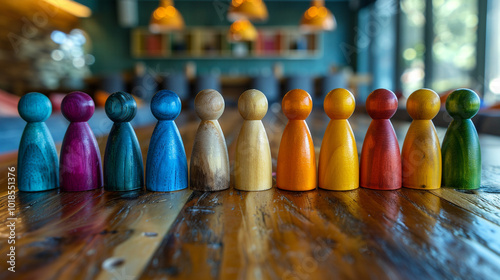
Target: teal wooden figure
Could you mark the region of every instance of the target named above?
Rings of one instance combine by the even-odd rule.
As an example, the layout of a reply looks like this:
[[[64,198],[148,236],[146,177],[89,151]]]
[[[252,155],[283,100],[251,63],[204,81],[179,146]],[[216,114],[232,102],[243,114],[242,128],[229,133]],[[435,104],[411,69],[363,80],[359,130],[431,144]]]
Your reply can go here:
[[[20,191],[33,192],[44,191],[54,189],[59,187],[59,167],[57,153],[53,139],[44,121],[51,115],[52,107],[50,100],[45,95],[35,92],[27,94],[21,98],[18,104],[18,110],[20,115],[27,123],[20,142],[18,153],[18,167],[17,171],[18,187]]]
[[[114,123],[109,134],[104,156],[104,188],[108,191],[126,191],[144,188],[144,171],[142,154],[136,134],[130,123],[135,116],[137,111],[137,105],[133,97],[129,94],[125,92],[115,92],[107,98],[105,105],[105,110],[107,115]]]
[[[174,121],[180,113],[181,109],[181,102],[179,97],[174,92],[167,90],[160,90],[154,96],[151,102],[151,111],[158,121],[151,138],[148,150],[146,166],[146,189],[152,191],[174,191],[187,188],[188,184],[188,177],[187,160],[183,143],[178,129]]]
[[[442,165],[443,169],[442,186],[459,189],[479,189],[481,180],[481,158],[480,145],[477,132],[471,118],[478,112],[480,105],[480,100],[477,94],[473,91],[469,89],[457,89],[449,95],[446,101],[446,110],[453,119],[448,128],[442,144]]]

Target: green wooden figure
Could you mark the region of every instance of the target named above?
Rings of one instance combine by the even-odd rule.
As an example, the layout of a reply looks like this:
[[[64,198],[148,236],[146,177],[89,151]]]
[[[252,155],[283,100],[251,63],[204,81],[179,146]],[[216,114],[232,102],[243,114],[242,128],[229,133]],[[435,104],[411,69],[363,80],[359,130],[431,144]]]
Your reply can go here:
[[[459,189],[479,189],[481,180],[481,156],[480,145],[477,132],[471,118],[478,113],[480,105],[480,100],[477,94],[473,91],[469,89],[457,89],[449,95],[446,101],[446,110],[453,119],[448,128],[442,144],[442,164],[443,169],[442,186]]]
[[[108,191],[126,191],[143,188],[144,184],[144,172],[142,155],[138,140],[134,130],[129,122],[135,117],[137,110],[137,106],[135,100],[130,94],[123,92],[116,92],[109,96],[105,104],[105,110],[107,115],[114,123],[108,138],[104,158],[104,188]]]

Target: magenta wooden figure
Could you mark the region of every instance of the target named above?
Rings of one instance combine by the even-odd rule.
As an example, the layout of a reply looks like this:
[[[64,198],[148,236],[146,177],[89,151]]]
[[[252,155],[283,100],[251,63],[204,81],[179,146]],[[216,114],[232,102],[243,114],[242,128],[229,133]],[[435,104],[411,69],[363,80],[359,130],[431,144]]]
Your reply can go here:
[[[94,102],[90,96],[82,92],[72,92],[63,99],[61,106],[61,110],[66,119],[71,122],[67,130],[62,144],[60,158],[60,187],[62,191],[85,191],[103,187],[103,177],[101,163],[100,153],[96,139],[87,122],[94,113]]]

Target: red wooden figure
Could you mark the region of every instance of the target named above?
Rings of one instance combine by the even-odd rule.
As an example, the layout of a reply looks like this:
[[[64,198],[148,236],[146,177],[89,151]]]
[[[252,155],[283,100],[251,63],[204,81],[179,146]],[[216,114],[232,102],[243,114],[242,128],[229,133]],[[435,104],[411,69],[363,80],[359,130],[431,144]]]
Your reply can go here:
[[[402,173],[401,158],[399,146],[394,129],[389,119],[393,116],[397,109],[398,103],[397,98],[394,93],[389,90],[383,89],[377,89],[370,94],[366,101],[366,109],[372,120],[365,137],[362,149],[360,163],[360,186],[371,189],[386,190],[392,190],[401,188],[402,184]]]

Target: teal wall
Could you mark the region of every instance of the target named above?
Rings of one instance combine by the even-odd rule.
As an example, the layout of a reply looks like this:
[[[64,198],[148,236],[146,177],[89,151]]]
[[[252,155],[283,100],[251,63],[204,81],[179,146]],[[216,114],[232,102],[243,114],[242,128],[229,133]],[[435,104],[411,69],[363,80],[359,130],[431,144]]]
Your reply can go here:
[[[280,61],[283,65],[285,75],[301,73],[315,75],[327,73],[331,65],[344,66],[350,63],[344,56],[340,47],[343,42],[354,46],[354,12],[350,11],[347,1],[336,2],[327,1],[326,5],[336,17],[338,28],[332,32],[325,32],[322,37],[323,55],[313,59],[153,59],[133,59],[130,53],[130,37],[131,29],[119,27],[117,15],[116,0],[103,0],[94,2],[92,6],[93,14],[91,18],[82,19],[82,28],[87,31],[92,41],[92,53],[97,60],[91,69],[94,74],[106,74],[114,72],[120,72],[132,69],[137,61],[142,61],[157,72],[182,72],[187,61],[195,61],[198,73],[206,73],[217,68],[222,74],[237,73],[242,75],[259,73],[263,69],[271,70],[274,63]],[[220,18],[218,11],[224,11],[229,1],[225,0],[205,1],[188,1],[176,0],[175,5],[182,14],[187,26],[229,26],[225,12]],[[309,1],[266,1],[269,13],[269,20],[264,24],[256,24],[256,27],[266,25],[277,26],[284,25],[297,26],[302,13],[310,6]],[[158,1],[139,1],[139,26],[147,26],[152,12],[158,5]]]

